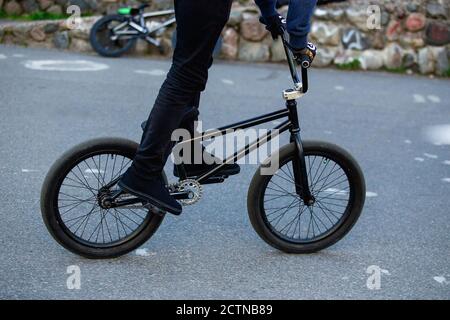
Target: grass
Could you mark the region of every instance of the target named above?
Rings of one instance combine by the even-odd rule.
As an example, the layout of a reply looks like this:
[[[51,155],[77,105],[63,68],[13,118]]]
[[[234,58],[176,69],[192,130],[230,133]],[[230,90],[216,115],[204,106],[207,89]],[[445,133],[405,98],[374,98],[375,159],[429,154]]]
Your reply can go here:
[[[65,19],[69,17],[71,15],[63,14],[58,14],[50,13],[42,11],[37,11],[30,14],[16,15],[8,15],[2,10],[0,10],[0,18],[5,19],[19,20],[26,21],[47,20],[54,20]],[[90,14],[82,14],[82,16],[90,16]]]
[[[444,77],[446,77],[450,78],[450,68],[448,69],[447,70],[444,74]]]
[[[383,68],[383,69],[388,72],[402,74],[406,73],[408,69],[404,67],[392,68],[388,68],[387,67]]]
[[[336,65],[337,68],[341,70],[360,70],[361,68],[361,64],[359,60],[357,59],[352,59],[354,60],[345,63],[339,64]]]

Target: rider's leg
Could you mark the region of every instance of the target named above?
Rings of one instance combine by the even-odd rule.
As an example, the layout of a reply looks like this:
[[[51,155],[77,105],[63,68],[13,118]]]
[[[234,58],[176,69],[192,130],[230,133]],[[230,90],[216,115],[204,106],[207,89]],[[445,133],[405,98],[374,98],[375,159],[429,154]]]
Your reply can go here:
[[[200,175],[212,169],[217,164],[224,161],[208,153],[205,149],[200,140],[195,140],[195,141],[184,147],[174,152],[174,156],[176,159],[176,163],[180,163],[182,159],[187,176],[192,177]],[[202,133],[197,131],[196,124],[199,115],[200,91],[190,106],[189,110],[185,115],[181,122],[180,127],[188,131],[191,138],[198,136]],[[227,164],[215,174],[220,176],[237,174],[240,172],[240,168],[238,164]],[[173,173],[176,177],[180,176],[175,165],[174,168]],[[167,150],[170,155],[173,144]],[[209,163],[205,163],[205,158],[209,159]],[[178,155],[183,158],[178,159]],[[212,64],[212,59],[210,65]]]
[[[160,90],[151,113],[134,160],[131,166],[124,175],[119,184],[125,190],[150,202],[170,212],[180,214],[181,207],[176,200],[172,198],[161,182],[159,177],[167,158],[167,149],[170,145],[172,132],[179,127],[185,113],[187,105],[193,100],[198,93],[204,90],[207,80],[209,63],[216,43],[229,16],[232,0],[175,0],[175,6],[177,25],[177,43],[174,53],[172,66]]]

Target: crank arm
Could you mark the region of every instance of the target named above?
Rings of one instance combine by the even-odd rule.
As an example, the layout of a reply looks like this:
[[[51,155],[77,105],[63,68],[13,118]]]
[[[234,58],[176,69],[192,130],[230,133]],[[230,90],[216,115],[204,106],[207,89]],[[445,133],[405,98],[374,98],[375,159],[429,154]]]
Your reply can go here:
[[[171,193],[172,194],[170,195],[174,198],[178,200],[189,199],[190,199],[190,193],[188,192],[175,192]]]
[[[134,197],[121,200],[116,200],[119,196],[125,194],[125,192],[121,190],[120,190],[111,196],[112,204],[113,207],[121,207],[131,205],[138,203],[142,203],[144,201],[138,197]],[[190,193],[188,192],[175,192],[171,193],[171,196],[178,200],[187,199],[189,199]]]

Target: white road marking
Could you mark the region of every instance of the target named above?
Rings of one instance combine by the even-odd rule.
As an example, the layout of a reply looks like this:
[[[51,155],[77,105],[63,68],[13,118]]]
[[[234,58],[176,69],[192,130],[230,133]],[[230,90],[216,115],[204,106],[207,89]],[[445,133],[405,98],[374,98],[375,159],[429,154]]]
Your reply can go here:
[[[104,70],[109,68],[109,66],[105,64],[84,60],[29,60],[24,63],[24,67],[34,70],[59,71],[97,71]]]
[[[153,70],[136,70],[133,72],[140,74],[144,74],[154,76],[156,76],[161,77],[159,76],[164,76],[168,73],[164,70],[160,69],[155,69]]]
[[[433,95],[428,95],[428,98],[431,102],[436,103],[440,103],[441,101],[440,97]]]
[[[83,172],[87,173],[98,174],[100,174],[98,173],[103,174],[104,172],[104,170],[92,169],[87,169]]]
[[[136,255],[146,257],[156,255],[156,253],[154,252],[149,252],[147,248],[140,248],[142,249],[137,249],[135,252]]]
[[[426,153],[423,154],[423,155],[428,158],[433,159],[437,159],[438,157],[437,155]]]
[[[417,161],[421,162],[425,161],[425,159],[420,157],[415,157],[414,160]]]
[[[220,80],[223,81],[221,82],[227,85],[234,85],[234,81],[233,81],[229,79],[224,79]]]
[[[437,276],[433,277],[434,280],[441,284],[446,284],[448,283],[445,277],[443,276]]]
[[[335,88],[334,86],[335,90],[339,91],[343,91],[345,88],[342,86],[335,86]]]
[[[419,94],[414,94],[413,97],[415,103],[426,103],[426,100],[424,96]]]
[[[412,141],[408,139],[407,139],[403,141],[405,142],[404,143],[408,144],[412,144]]]
[[[0,59],[6,59],[7,58],[4,54],[0,54]]]
[[[369,191],[366,192],[366,197],[370,198],[373,197],[377,197],[378,195],[377,193]]]
[[[12,56],[16,58],[22,58],[26,56],[23,54],[13,54]]]
[[[450,165],[450,160],[446,160],[441,163],[445,165]]]
[[[333,193],[333,195],[344,195],[348,194],[348,191],[342,190],[335,188],[328,188],[323,191],[323,192],[328,193]]]
[[[330,134],[330,136],[333,132],[329,130],[325,130],[324,133],[326,134]]]
[[[450,124],[445,124],[443,125],[439,125],[427,127],[424,131],[425,136],[428,141],[436,145],[450,145]]]
[[[30,169],[22,169],[21,172],[26,173],[34,172],[38,172],[40,170]]]
[[[450,183],[450,178],[445,178],[441,179],[441,181],[448,183]]]

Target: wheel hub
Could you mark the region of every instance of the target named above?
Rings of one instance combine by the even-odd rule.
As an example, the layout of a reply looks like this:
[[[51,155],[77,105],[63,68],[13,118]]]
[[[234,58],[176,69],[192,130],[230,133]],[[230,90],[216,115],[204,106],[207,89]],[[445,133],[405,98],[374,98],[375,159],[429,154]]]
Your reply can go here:
[[[113,204],[112,198],[111,197],[112,195],[110,190],[101,189],[98,194],[97,196],[97,200],[99,205],[102,209],[108,209],[112,208]]]
[[[316,201],[315,197],[311,195],[312,196],[308,199],[305,199],[303,200],[305,205],[309,207],[314,205]]]

